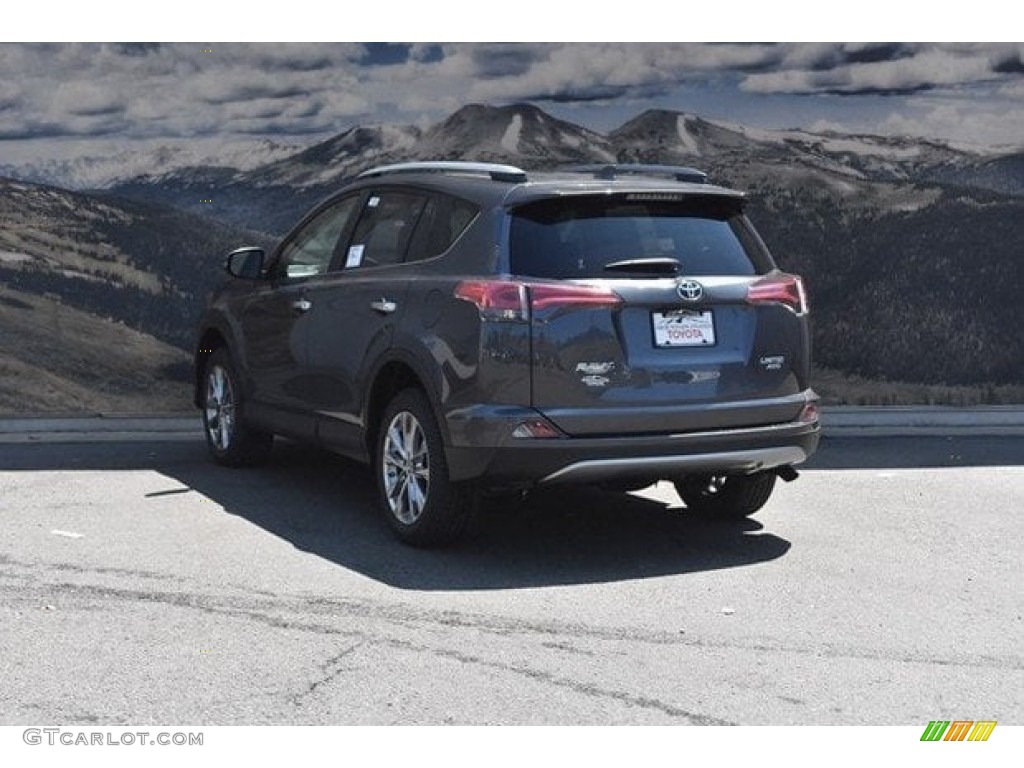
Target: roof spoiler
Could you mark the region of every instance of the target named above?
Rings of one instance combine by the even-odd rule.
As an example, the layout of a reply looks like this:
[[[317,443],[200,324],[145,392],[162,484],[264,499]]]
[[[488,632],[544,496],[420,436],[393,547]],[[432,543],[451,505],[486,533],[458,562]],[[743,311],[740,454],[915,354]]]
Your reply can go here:
[[[591,164],[574,166],[564,169],[570,172],[589,174],[598,179],[611,180],[624,175],[631,175],[650,176],[674,179],[681,182],[704,184],[708,183],[708,174],[693,167],[652,164]]]

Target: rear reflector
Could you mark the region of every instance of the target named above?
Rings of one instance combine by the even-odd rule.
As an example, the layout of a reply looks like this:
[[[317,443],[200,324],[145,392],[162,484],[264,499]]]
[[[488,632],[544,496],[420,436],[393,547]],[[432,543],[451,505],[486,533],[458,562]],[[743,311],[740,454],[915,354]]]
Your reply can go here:
[[[820,410],[818,404],[814,402],[807,402],[804,406],[799,416],[799,421],[803,423],[812,423],[818,421],[820,417]]]
[[[518,424],[512,432],[512,436],[516,438],[538,438],[545,439],[561,437],[561,433],[553,425],[546,421],[541,419],[531,419]]]
[[[510,280],[475,280],[461,282],[454,291],[455,297],[475,303],[484,319],[511,321],[528,321],[530,311],[542,311],[562,309],[612,307],[621,304],[621,298],[609,289],[591,286],[567,284],[527,283]]]
[[[748,286],[747,301],[752,304],[765,303],[782,303],[798,314],[803,314],[808,311],[808,307],[806,295],[802,280],[799,276],[781,273],[776,273],[765,277]]]

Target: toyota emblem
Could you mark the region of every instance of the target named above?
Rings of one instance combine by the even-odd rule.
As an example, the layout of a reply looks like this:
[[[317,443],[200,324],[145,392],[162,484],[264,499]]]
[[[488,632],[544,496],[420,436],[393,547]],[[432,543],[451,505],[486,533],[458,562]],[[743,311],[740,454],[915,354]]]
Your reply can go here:
[[[699,301],[702,298],[704,290],[702,285],[698,282],[684,279],[679,281],[677,285],[677,293],[682,300],[693,302]]]

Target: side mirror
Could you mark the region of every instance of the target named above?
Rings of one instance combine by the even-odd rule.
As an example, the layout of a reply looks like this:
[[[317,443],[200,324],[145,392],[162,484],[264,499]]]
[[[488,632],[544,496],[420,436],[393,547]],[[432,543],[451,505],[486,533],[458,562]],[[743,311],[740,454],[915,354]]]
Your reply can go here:
[[[227,273],[234,277],[245,279],[256,280],[263,277],[263,268],[265,257],[265,252],[262,248],[254,247],[244,247],[235,250],[228,254],[224,266]]]

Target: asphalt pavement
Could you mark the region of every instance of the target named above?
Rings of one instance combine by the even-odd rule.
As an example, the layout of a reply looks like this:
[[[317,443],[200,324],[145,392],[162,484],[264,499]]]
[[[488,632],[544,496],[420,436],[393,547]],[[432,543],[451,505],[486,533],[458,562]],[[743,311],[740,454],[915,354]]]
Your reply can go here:
[[[196,435],[164,439],[127,434],[98,441],[7,441],[0,452],[0,724],[695,724],[916,725],[940,718],[1024,723],[1024,578],[1020,564],[1024,501],[1024,443],[1017,436],[951,434],[930,436],[829,437],[796,483],[780,484],[768,506],[751,521],[711,524],[687,516],[667,483],[631,495],[568,488],[488,502],[464,544],[444,551],[417,551],[394,542],[374,507],[371,479],[366,469],[315,450],[281,442],[270,465],[250,471],[212,466]]]

